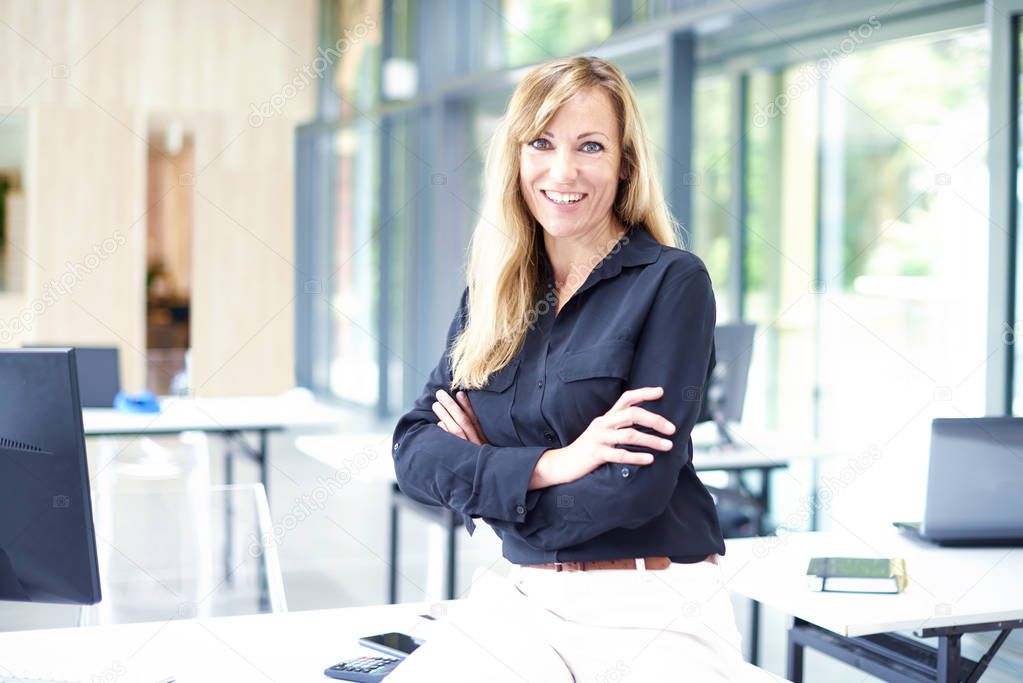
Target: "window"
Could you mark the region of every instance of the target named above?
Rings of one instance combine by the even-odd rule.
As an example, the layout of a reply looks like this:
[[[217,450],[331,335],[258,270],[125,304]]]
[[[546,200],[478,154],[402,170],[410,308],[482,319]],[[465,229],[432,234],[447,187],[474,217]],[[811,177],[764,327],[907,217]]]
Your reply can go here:
[[[334,88],[340,100],[340,114],[342,118],[359,116],[375,107],[380,95],[382,21],[382,0],[333,0],[330,4],[328,14],[332,21],[328,35],[329,45],[325,46],[341,56],[334,64]]]
[[[334,137],[334,152],[336,156],[335,210],[333,232],[333,262],[327,284],[329,296],[330,334],[330,357],[329,382],[332,393],[339,397],[369,406],[375,406],[379,395],[379,370],[378,359],[379,329],[377,321],[380,261],[380,244],[377,233],[380,219],[379,208],[378,131],[371,123],[363,122],[339,130]]]
[[[900,41],[850,55],[835,68],[823,93],[820,208],[820,272],[824,286],[819,298],[820,432],[862,451],[871,449],[878,466],[865,475],[878,482],[924,482],[930,417],[980,415],[984,412],[988,270],[987,169],[986,165],[988,36],[986,30],[978,29]],[[844,510],[868,508],[885,520],[920,511],[924,486],[912,486],[912,495],[893,496],[886,505],[862,500],[839,500]]]
[[[748,404],[750,418],[792,433],[817,434],[855,455],[867,453],[871,485],[833,491],[832,519],[841,524],[918,515],[921,507],[930,417],[983,414],[987,284],[986,66],[989,40],[984,29],[968,29],[862,48],[838,60],[827,74],[815,73],[812,62],[750,76],[748,124],[747,317],[762,326]],[[824,488],[848,465],[844,460],[825,465]]]
[[[612,31],[611,0],[504,0],[502,7],[503,37],[506,65],[515,66],[537,62],[572,53],[599,43],[609,37]]]
[[[729,267],[732,248],[729,227],[735,219],[729,205],[731,200],[730,171],[734,152],[730,139],[730,107],[731,89],[729,81],[722,77],[700,79],[695,83],[694,106],[693,173],[689,183],[692,194],[693,219],[691,226],[686,226],[691,250],[704,261],[713,280],[719,323],[729,319]]]
[[[783,70],[752,73],[748,79],[746,132],[747,160],[745,181],[747,213],[744,229],[745,318],[759,325],[743,420],[775,429],[810,435],[813,431],[814,389],[814,300],[817,164],[816,145],[819,127],[817,83],[799,97],[786,97],[800,77],[803,65],[795,65]]]
[[[1011,333],[1006,329],[1006,336],[1014,339],[1013,386],[1013,415],[1023,415],[1023,321],[1023,259],[1023,195],[1023,136],[1017,141],[1016,160],[1016,185],[1015,206],[1017,231],[1016,240],[1016,263],[1015,324]],[[1016,104],[1017,131],[1023,130],[1023,25],[1017,17],[1016,21],[1020,26],[1017,33],[1016,52],[1017,71]]]

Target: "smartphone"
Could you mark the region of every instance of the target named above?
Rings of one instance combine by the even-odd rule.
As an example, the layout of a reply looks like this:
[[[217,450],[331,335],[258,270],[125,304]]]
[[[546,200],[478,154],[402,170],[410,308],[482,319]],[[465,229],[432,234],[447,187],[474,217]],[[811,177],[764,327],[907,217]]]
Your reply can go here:
[[[402,633],[392,632],[360,638],[359,644],[394,657],[404,658],[416,650],[424,641]]]

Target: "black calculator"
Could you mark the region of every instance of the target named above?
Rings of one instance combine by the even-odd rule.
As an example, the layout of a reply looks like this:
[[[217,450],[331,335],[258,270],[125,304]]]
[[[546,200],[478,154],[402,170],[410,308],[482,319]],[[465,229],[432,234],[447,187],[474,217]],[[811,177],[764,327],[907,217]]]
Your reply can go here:
[[[399,658],[386,656],[364,656],[354,658],[327,668],[323,673],[327,676],[335,679],[365,683],[373,683],[383,680],[403,660]]]

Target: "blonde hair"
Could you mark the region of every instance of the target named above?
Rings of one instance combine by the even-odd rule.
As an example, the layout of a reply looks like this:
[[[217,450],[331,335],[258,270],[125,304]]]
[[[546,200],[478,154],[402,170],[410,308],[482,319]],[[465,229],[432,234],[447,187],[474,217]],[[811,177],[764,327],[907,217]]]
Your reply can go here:
[[[642,225],[656,241],[676,248],[678,240],[647,144],[646,131],[631,85],[617,67],[597,57],[581,56],[551,60],[532,69],[516,87],[507,109],[494,134],[486,158],[482,212],[470,241],[467,277],[469,291],[467,320],[451,349],[452,388],[477,389],[483,387],[491,374],[504,367],[518,352],[529,329],[530,316],[543,293],[544,284],[541,273],[542,228],[529,211],[519,184],[521,146],[537,138],[553,119],[558,109],[581,90],[599,86],[609,95],[619,123],[622,174],[612,211],[623,226]]]

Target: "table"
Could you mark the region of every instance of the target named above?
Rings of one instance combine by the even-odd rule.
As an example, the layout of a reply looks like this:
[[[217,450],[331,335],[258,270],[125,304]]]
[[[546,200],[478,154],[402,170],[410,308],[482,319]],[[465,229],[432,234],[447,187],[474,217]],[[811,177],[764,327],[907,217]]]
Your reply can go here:
[[[324,668],[353,657],[378,654],[357,644],[360,636],[398,631],[429,641],[441,623],[422,616],[441,618],[458,602],[443,602],[377,606],[203,619],[187,619],[120,625],[0,633],[0,681],[7,675],[23,683],[42,678],[66,681],[115,681],[127,683],[234,681],[268,681],[272,683],[324,683]],[[465,656],[486,660],[498,656],[483,645]],[[527,668],[519,680],[539,680],[535,668]],[[758,681],[782,681],[765,671]],[[443,671],[429,680],[444,681]],[[528,666],[528,659],[516,663]]]
[[[269,433],[292,428],[335,425],[341,422],[341,412],[314,400],[305,390],[295,390],[276,396],[217,398],[189,398],[167,397],[160,400],[161,412],[153,414],[128,413],[112,409],[98,408],[83,408],[84,433],[87,437],[172,435],[190,431],[198,431],[221,435],[227,443],[225,463],[225,484],[233,484],[233,456],[238,453],[256,462],[260,469],[260,479],[269,496],[269,460],[268,443]],[[257,445],[253,446],[244,439],[247,432],[256,434]]]
[[[940,681],[976,681],[1012,630],[1023,626],[1023,591],[1018,580],[1023,573],[1023,548],[942,548],[902,534],[888,527],[857,535],[846,533],[791,533],[773,537],[729,540],[722,567],[724,584],[733,593],[742,595],[791,615],[795,620],[789,632],[787,677],[796,683],[803,681],[803,649],[811,647],[886,680],[903,682]],[[901,595],[816,593],[807,589],[805,571],[810,558],[816,556],[899,557],[906,559],[909,585]],[[978,662],[961,656],[960,640],[963,633],[994,631],[1000,633],[989,650]],[[913,632],[921,638],[937,638],[937,647],[922,644],[895,632]]]
[[[134,681],[152,683],[173,678],[177,681],[276,681],[282,683],[324,683],[323,669],[350,657],[373,654],[356,643],[360,636],[396,631],[427,638],[431,622],[417,616],[422,613],[443,612],[444,604],[409,604],[396,606],[366,607],[199,619],[183,619],[119,625],[0,633],[0,678],[14,674],[26,678],[45,678],[81,681]]]

